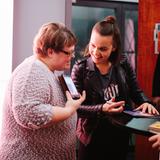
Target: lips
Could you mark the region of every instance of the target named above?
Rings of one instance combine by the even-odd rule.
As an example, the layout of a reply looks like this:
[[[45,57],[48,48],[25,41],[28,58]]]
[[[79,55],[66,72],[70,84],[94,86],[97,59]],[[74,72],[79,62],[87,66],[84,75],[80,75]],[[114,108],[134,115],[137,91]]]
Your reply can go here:
[[[68,62],[65,64],[69,65],[72,63]]]
[[[92,59],[93,57],[96,61],[97,60],[101,59],[102,56],[96,56],[92,55]]]

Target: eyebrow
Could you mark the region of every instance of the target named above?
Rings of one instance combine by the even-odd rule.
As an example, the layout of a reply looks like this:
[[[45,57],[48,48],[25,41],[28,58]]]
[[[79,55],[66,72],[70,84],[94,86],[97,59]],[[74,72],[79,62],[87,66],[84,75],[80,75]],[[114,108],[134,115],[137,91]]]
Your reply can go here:
[[[90,42],[90,44],[95,46],[100,49],[101,48],[109,48],[111,46],[107,46],[105,45],[106,46],[101,46],[97,47],[94,43]]]

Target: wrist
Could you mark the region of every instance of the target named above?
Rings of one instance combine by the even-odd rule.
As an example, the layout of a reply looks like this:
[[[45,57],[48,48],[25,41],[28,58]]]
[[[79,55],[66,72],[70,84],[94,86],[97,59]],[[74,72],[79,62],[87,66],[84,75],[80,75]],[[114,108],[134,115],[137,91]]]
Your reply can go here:
[[[97,114],[98,116],[102,116],[103,114],[103,104],[99,105],[98,113]]]

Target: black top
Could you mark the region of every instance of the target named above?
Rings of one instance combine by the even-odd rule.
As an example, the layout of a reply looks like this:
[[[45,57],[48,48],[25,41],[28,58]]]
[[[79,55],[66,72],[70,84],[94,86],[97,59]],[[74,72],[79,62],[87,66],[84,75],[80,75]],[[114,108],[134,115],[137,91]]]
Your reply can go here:
[[[77,89],[80,93],[84,90],[86,90],[86,98],[85,100],[78,110],[78,118],[77,131],[80,133],[78,137],[84,143],[89,141],[90,137],[93,131],[97,135],[101,135],[102,139],[103,139],[102,133],[104,133],[104,137],[107,131],[107,136],[109,133],[112,135],[114,128],[111,122],[110,122],[106,119],[103,118],[103,113],[101,117],[101,107],[106,101],[104,97],[104,92],[102,84],[98,75],[96,71],[95,70],[95,66],[90,56],[86,59],[82,60],[78,62],[73,66],[72,73],[71,75]],[[114,74],[111,77],[112,80],[115,79],[118,86],[118,93],[119,95],[118,100],[125,100],[126,104],[125,109],[129,110],[132,106],[131,100],[132,101],[136,104],[140,105],[145,102],[150,102],[148,98],[144,95],[143,91],[140,88],[137,82],[135,73],[133,70],[126,57],[124,57],[121,61],[120,63],[113,67]],[[116,132],[120,132],[119,130]]]

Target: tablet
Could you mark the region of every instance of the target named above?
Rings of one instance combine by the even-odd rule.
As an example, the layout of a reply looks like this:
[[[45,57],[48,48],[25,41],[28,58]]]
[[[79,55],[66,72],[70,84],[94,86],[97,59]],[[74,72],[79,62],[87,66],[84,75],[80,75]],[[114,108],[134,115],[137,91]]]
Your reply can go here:
[[[156,117],[156,116],[148,113],[144,113],[141,111],[136,111],[132,110],[134,111],[128,110],[124,110],[123,112],[134,117]]]

